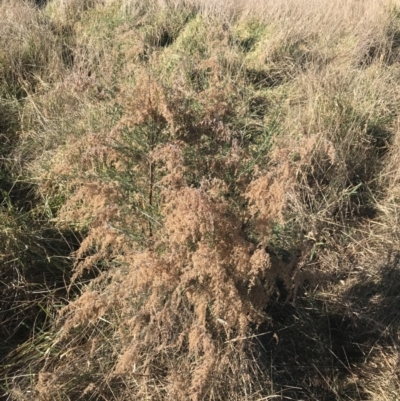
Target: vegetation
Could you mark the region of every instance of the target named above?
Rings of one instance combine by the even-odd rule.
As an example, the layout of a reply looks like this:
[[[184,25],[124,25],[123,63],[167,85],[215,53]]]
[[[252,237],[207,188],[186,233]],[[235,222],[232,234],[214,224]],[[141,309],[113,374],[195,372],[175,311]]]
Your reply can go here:
[[[396,0],[313,0],[262,0],[227,2],[208,0],[96,0],[0,1],[0,397],[5,400],[245,400],[400,400],[400,91],[400,3]]]

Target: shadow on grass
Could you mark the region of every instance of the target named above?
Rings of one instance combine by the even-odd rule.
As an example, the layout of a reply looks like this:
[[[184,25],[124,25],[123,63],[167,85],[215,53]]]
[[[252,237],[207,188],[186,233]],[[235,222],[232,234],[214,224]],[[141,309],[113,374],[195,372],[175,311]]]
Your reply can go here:
[[[358,270],[352,285],[339,295],[325,293],[316,295],[304,287],[294,303],[286,302],[284,293],[269,304],[267,312],[272,319],[272,326],[261,328],[258,339],[264,366],[269,370],[273,384],[273,393],[281,395],[281,399],[332,401],[341,400],[369,400],[374,398],[366,390],[358,379],[362,376],[364,381],[376,373],[382,375],[382,371],[374,371],[370,362],[385,347],[393,349],[400,346],[399,336],[400,326],[400,253],[397,253],[372,274]]]
[[[66,287],[69,283],[73,262],[69,255],[77,249],[81,240],[76,232],[57,230],[45,217],[35,213],[38,200],[35,197],[33,188],[27,183],[10,181],[10,177],[2,170],[3,174],[0,178],[0,216],[3,229],[0,239],[6,242],[1,244],[0,253],[0,399],[7,399],[7,376],[11,377],[43,351],[36,348],[37,340],[45,337],[45,333],[51,324],[58,309],[66,303],[67,293]]]
[[[25,248],[20,250],[14,259],[8,261],[0,266],[0,373],[0,397],[5,388],[2,380],[7,376],[11,376],[26,364],[31,357],[29,351],[35,352],[33,345],[31,350],[26,342],[32,341],[32,345],[48,329],[54,318],[58,308],[67,302],[67,288],[72,267],[72,262],[69,256],[74,246],[78,245],[78,240],[73,232],[63,232],[53,229],[47,229],[42,231],[34,244],[27,242]]]
[[[35,2],[34,2],[36,6],[40,8],[44,8],[47,4],[49,0],[35,0]]]

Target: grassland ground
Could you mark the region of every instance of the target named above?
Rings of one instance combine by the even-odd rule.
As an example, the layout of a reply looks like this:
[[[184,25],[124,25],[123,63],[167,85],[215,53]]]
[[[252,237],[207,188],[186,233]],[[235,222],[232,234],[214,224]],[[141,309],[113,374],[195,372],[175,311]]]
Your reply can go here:
[[[400,3],[396,0],[284,0],[218,2],[214,0],[96,0],[0,1],[0,398],[8,401],[143,400],[207,400],[258,401],[270,399],[373,401],[400,401],[400,114]]]

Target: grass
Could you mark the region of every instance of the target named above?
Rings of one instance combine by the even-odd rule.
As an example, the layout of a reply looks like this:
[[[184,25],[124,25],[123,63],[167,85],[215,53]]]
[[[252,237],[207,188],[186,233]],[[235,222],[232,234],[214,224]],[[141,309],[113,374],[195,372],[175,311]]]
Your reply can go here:
[[[151,2],[128,0],[48,1],[0,3],[0,373],[0,396],[7,400],[261,400],[268,399],[341,400],[397,400],[399,396],[399,198],[399,62],[400,4],[396,1],[293,1],[215,2],[211,0]]]

